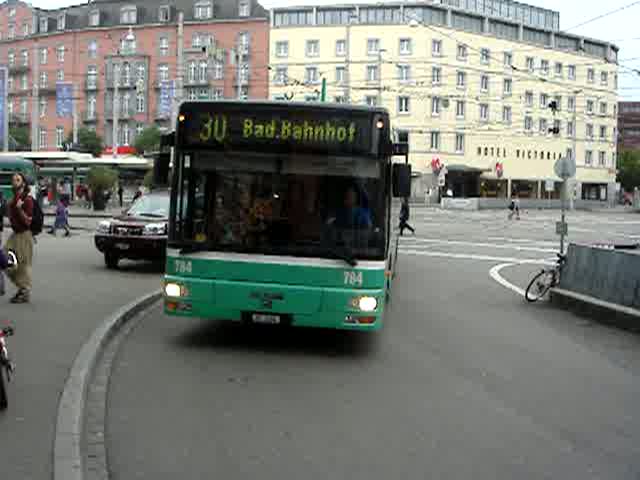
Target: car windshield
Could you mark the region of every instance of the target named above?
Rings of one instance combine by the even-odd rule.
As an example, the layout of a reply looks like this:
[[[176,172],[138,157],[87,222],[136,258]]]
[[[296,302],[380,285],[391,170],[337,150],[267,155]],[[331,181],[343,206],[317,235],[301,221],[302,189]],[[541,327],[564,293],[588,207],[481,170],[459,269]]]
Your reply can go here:
[[[131,216],[135,216],[159,218],[164,218],[168,217],[170,199],[168,195],[146,195],[139,198],[130,208],[127,212],[127,215]]]
[[[183,199],[176,208],[177,220],[172,236],[174,243],[195,243],[204,249],[222,251],[284,255],[371,259],[384,259],[386,222],[384,167],[376,160],[358,158],[274,157],[262,156],[222,157],[218,154],[202,154],[195,158],[195,164],[183,181],[181,196],[176,193],[176,200]],[[192,195],[196,202],[185,201]]]

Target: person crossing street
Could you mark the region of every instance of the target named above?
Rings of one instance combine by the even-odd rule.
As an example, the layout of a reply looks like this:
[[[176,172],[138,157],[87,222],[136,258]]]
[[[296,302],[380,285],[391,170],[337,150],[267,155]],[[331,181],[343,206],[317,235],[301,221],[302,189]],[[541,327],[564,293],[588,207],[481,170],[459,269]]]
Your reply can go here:
[[[403,236],[404,230],[406,229],[410,230],[415,235],[415,230],[408,222],[410,215],[410,210],[408,200],[406,197],[402,202],[401,206],[400,215],[400,222],[399,224],[400,236]]]

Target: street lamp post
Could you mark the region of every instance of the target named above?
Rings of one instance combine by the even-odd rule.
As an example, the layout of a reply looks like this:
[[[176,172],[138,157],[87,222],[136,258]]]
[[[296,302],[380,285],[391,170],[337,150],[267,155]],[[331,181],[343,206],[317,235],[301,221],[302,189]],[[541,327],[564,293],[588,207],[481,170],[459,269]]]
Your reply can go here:
[[[384,49],[379,49],[378,52],[378,69],[377,67],[378,73],[378,95],[377,106],[382,106],[382,87],[383,89],[382,82],[382,54],[386,52],[386,50]]]
[[[351,13],[348,19],[346,27],[346,46],[345,44],[346,52],[346,56],[345,60],[346,68],[346,80],[345,97],[346,103],[351,103],[350,67],[351,53],[351,26],[359,18],[353,13]]]

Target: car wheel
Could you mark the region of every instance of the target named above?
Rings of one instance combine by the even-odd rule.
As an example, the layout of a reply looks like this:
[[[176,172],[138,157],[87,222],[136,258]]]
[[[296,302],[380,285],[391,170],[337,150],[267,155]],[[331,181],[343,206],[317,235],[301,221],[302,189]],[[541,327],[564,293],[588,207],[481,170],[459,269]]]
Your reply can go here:
[[[118,267],[119,258],[117,254],[113,252],[105,252],[104,256],[105,260],[105,263],[108,269],[117,269]]]

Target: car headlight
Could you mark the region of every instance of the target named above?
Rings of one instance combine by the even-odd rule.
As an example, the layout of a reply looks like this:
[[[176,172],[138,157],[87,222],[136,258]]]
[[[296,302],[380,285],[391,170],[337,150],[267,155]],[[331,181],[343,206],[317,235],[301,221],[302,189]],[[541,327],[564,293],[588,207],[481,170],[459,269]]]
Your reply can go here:
[[[167,232],[167,223],[156,223],[154,224],[149,224],[144,227],[143,234],[146,235],[165,235]]]
[[[101,221],[98,225],[96,229],[97,233],[106,234],[110,232],[111,223],[108,221]]]
[[[166,297],[176,298],[185,297],[189,296],[189,292],[187,288],[179,283],[170,282],[165,284],[164,291]]]

